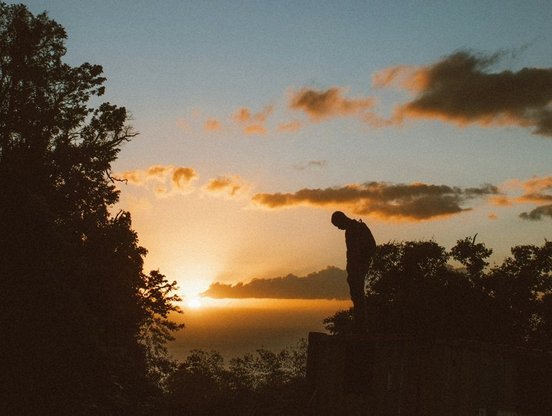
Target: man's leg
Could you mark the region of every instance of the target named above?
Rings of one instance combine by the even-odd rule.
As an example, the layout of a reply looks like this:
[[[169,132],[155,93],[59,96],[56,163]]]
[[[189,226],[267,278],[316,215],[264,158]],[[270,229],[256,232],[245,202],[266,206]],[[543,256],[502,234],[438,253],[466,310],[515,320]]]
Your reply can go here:
[[[366,317],[365,294],[365,274],[359,273],[349,273],[347,279],[349,286],[351,299],[353,303],[353,333],[362,333],[366,332]]]

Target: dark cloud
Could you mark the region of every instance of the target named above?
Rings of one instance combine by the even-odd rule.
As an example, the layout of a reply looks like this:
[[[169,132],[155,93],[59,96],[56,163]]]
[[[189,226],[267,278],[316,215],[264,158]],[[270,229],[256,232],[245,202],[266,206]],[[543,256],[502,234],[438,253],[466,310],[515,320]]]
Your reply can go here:
[[[302,89],[294,93],[289,104],[290,108],[297,110],[304,111],[312,121],[318,121],[333,117],[339,117],[355,115],[355,116],[362,115],[374,106],[374,99],[369,97],[368,98],[348,99],[343,97],[341,88],[334,87],[324,91],[320,91],[309,89]]]
[[[518,204],[532,204],[541,205],[528,212],[521,213],[519,217],[523,219],[536,221],[541,220],[547,216],[552,217],[552,176],[545,176],[543,177],[534,177],[527,180],[513,179],[504,184],[504,189],[520,189],[524,192],[518,196],[508,196],[503,194],[492,199],[493,204],[500,206],[510,206]]]
[[[398,120],[411,117],[437,118],[462,124],[477,123],[482,125],[497,124],[510,124],[533,128],[536,134],[552,136],[552,68],[524,68],[516,72],[512,71],[491,72],[491,67],[499,61],[502,55],[475,55],[469,52],[462,51],[449,56],[431,66],[415,69],[403,66],[390,68],[375,75],[375,85],[384,86],[399,82],[402,87],[412,90],[417,94],[413,100],[399,107],[396,115]]]
[[[383,182],[370,182],[363,184],[353,184],[340,187],[321,189],[303,189],[293,193],[257,194],[252,198],[255,203],[271,208],[281,208],[302,205],[308,205],[321,207],[342,208],[360,215],[369,215],[389,220],[403,220],[416,221],[434,219],[439,217],[457,214],[470,209],[462,207],[466,200],[499,194],[498,188],[492,185],[485,185],[478,188],[466,188],[452,187],[445,185],[434,185],[421,183],[405,184],[391,184]]]
[[[324,168],[328,165],[326,160],[312,160],[305,163],[302,163],[294,165],[294,168],[298,170],[304,170],[310,168]]]
[[[527,220],[538,221],[544,219],[544,217],[548,217],[552,219],[552,204],[540,206],[536,208],[529,212],[524,212],[520,214],[520,218]]]
[[[524,203],[543,203],[546,205],[541,205],[528,212],[524,212],[520,214],[520,218],[528,220],[538,221],[548,217],[552,218],[552,197],[552,176],[546,177],[535,177],[520,183],[525,192],[521,197],[517,198],[517,202]]]
[[[208,290],[202,293],[202,296],[214,298],[262,298],[285,299],[333,299],[344,300],[349,299],[349,295],[346,280],[346,271],[334,267],[329,267],[324,270],[307,275],[303,277],[299,277],[292,274],[282,277],[266,279],[254,279],[247,283],[228,284],[220,283],[215,283],[211,284]]]

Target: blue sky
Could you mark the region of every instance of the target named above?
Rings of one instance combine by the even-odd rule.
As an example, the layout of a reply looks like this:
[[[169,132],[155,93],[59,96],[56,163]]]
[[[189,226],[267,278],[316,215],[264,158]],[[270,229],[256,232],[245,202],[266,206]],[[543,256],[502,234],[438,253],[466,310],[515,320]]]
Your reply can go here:
[[[544,1],[145,1],[24,1],[34,14],[45,10],[68,31],[67,61],[75,66],[85,61],[103,65],[107,83],[106,100],[127,107],[133,115],[132,125],[141,134],[124,148],[113,170],[131,181],[121,188],[121,207],[130,210],[142,244],[149,250],[146,264],[179,281],[184,297],[193,297],[216,281],[233,282],[295,274],[302,276],[332,266],[344,267],[344,236],[328,223],[332,210],[341,209],[369,223],[378,242],[432,238],[449,249],[458,239],[475,235],[496,251],[494,261],[500,261],[515,244],[540,244],[550,236],[552,218],[547,214],[532,222],[518,215],[546,205],[552,191],[552,142],[549,134],[534,134],[535,118],[550,111],[552,88],[548,80],[542,86],[543,104],[511,104],[506,110],[498,97],[485,97],[485,82],[467,94],[477,114],[468,118],[440,107],[429,110],[407,105],[431,90],[418,83],[408,90],[399,77],[414,83],[416,74],[427,80],[438,63],[447,63],[459,50],[478,59],[500,54],[490,67],[479,68],[475,78],[511,72],[516,80],[524,67],[545,80],[552,68],[552,2]],[[456,188],[445,198],[457,198],[460,211],[422,217],[389,215],[406,200],[346,199],[331,205],[322,202],[330,192],[372,192],[365,184],[374,183],[384,191],[423,184]],[[393,68],[400,76],[384,86],[377,86],[374,79]],[[490,184],[497,189],[478,198],[467,197],[468,188],[483,189]],[[513,82],[499,92],[514,98],[521,84]],[[492,102],[491,112],[477,113],[482,100]],[[287,198],[285,205],[270,205],[281,194]],[[401,123],[395,121],[398,108],[406,115]],[[170,179],[176,171],[181,175],[178,184]],[[311,103],[301,104],[300,98],[314,98]],[[307,190],[310,196],[303,200],[299,191]]]

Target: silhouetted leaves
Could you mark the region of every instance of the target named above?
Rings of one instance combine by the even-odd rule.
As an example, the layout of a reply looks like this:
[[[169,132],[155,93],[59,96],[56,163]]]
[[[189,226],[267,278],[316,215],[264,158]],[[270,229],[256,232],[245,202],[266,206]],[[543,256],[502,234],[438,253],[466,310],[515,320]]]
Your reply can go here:
[[[104,93],[102,67],[86,63],[74,68],[62,62],[66,36],[64,29],[45,14],[34,16],[23,5],[0,4],[0,195],[0,324],[2,340],[0,361],[7,365],[0,375],[0,414],[141,414],[149,412],[163,372],[171,367],[164,345],[179,326],[167,319],[178,297],[171,295],[176,286],[158,272],[143,273],[143,258],[147,251],[138,245],[137,234],[132,230],[130,214],[123,211],[114,216],[111,211],[118,200],[118,192],[110,175],[112,163],[116,160],[122,144],[136,135],[128,124],[126,108],[105,103],[93,108],[88,102]]]
[[[545,242],[543,246],[525,245],[512,247],[512,256],[505,259],[501,265],[490,268],[487,259],[493,252],[482,243],[476,243],[475,238],[461,240],[448,252],[434,241],[394,242],[378,246],[367,282],[368,332],[374,335],[396,334],[422,337],[474,339],[493,342],[544,348],[550,348],[552,336],[552,311],[550,299],[552,295],[552,242]],[[327,330],[334,334],[350,333],[351,311],[341,311],[324,320]]]
[[[194,350],[169,378],[167,385],[168,389],[167,401],[170,415],[188,415],[192,416],[249,414],[254,415],[304,415],[308,398],[305,375],[306,371],[306,343],[303,339],[296,347],[284,349],[277,353],[262,348],[253,353],[231,359],[227,367],[220,353]]]

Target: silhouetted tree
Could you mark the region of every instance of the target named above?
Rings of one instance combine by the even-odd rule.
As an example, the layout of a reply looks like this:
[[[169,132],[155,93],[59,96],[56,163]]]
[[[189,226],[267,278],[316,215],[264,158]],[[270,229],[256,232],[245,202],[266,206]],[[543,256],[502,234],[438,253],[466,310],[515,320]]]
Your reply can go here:
[[[169,378],[167,385],[168,389],[167,402],[170,416],[185,415],[193,416],[214,415],[236,415],[240,414],[257,415],[305,415],[308,399],[308,391],[306,381],[306,343],[303,339],[297,346],[284,349],[277,353],[263,348],[258,350],[254,354],[250,353],[231,359],[226,367],[220,353],[194,350]]]
[[[157,392],[154,381],[169,362],[163,355],[165,343],[178,326],[167,319],[169,313],[176,310],[174,288],[159,272],[143,273],[143,258],[147,251],[138,245],[137,235],[131,228],[130,213],[123,212],[113,215],[110,211],[119,198],[110,171],[123,143],[137,135],[128,125],[126,108],[105,103],[93,108],[88,102],[104,93],[102,67],[85,63],[75,68],[64,63],[66,32],[45,14],[34,16],[25,6],[0,4],[0,196],[0,329],[1,333],[0,414],[146,414]]]
[[[207,352],[200,350],[193,350],[184,362],[180,363],[176,371],[170,376],[167,384],[168,388],[167,400],[170,414],[175,415],[213,416],[229,414],[237,410],[236,404],[232,399],[232,391],[229,380],[230,375],[224,366],[224,359],[217,351]]]
[[[552,334],[550,330],[552,325],[552,316],[550,312],[550,298],[552,294],[552,242],[546,241],[542,247],[531,245],[516,246],[511,249],[512,256],[505,259],[501,265],[492,269],[488,274],[488,290],[494,302],[494,306],[503,321],[503,325],[498,326],[500,331],[499,336],[510,343],[548,348],[552,346]]]
[[[394,242],[378,246],[371,271],[367,280],[367,293],[368,332],[374,335],[396,334],[438,338],[462,338],[550,349],[552,336],[552,242],[547,242],[541,247],[526,245],[512,248],[512,256],[505,259],[502,264],[490,268],[487,260],[493,251],[472,239],[466,238],[460,241],[448,252],[434,241]],[[327,330],[334,334],[351,333],[351,311],[340,311],[323,321]],[[454,266],[451,260],[459,262],[460,266]]]

